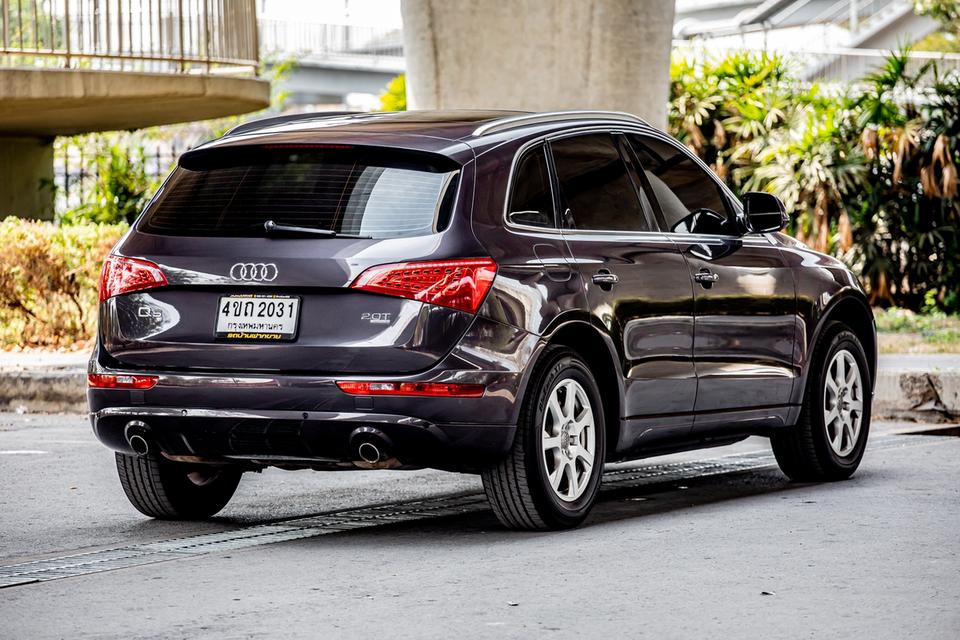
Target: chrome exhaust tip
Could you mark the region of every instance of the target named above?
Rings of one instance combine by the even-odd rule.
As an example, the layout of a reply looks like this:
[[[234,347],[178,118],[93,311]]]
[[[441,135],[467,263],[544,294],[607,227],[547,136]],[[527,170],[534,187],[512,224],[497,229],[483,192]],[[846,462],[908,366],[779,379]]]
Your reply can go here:
[[[365,441],[360,444],[357,449],[357,454],[361,460],[370,464],[375,464],[381,461],[381,451],[375,444],[369,441]]]
[[[128,441],[130,446],[137,455],[142,456],[146,456],[149,452],[150,447],[148,442],[142,435],[131,435]]]
[[[138,420],[133,420],[127,423],[124,431],[127,442],[131,449],[139,456],[145,456],[149,454],[150,450],[149,436],[150,428],[146,423]]]

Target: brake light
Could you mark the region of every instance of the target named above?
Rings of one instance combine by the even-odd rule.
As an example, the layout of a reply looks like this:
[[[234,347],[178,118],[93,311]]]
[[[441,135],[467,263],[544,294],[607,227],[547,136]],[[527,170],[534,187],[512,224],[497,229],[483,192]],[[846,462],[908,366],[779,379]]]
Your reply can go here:
[[[497,265],[491,258],[477,258],[399,263],[375,266],[366,270],[351,284],[351,288],[405,298],[474,313],[478,310],[492,284],[497,272]]]
[[[143,389],[149,389],[155,386],[158,381],[158,376],[142,375],[133,375],[121,374],[117,375],[109,374],[88,374],[88,387],[97,388]]]
[[[110,255],[104,262],[101,274],[99,288],[99,300],[102,301],[121,294],[164,286],[168,284],[167,279],[158,265],[146,260],[115,255]]]
[[[408,396],[459,397],[481,397],[484,392],[484,384],[434,383],[424,382],[337,381],[337,386],[346,393],[353,395],[385,395]]]

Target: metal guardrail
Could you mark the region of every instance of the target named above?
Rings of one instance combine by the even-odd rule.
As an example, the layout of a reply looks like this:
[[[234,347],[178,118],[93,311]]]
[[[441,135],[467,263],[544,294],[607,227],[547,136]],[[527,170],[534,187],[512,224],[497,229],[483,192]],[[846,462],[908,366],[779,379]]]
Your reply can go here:
[[[255,0],[0,0],[0,67],[34,67],[139,71],[169,73],[211,72],[254,73],[260,59]]]
[[[859,82],[884,64],[891,52],[886,50],[853,48],[833,48],[829,49],[789,51],[766,50],[736,47],[720,48],[709,40],[695,42],[683,41],[674,41],[674,53],[701,62],[705,60],[722,58],[727,52],[744,51],[756,54],[780,55],[788,61],[801,79],[808,82],[845,83]],[[941,77],[950,74],[960,74],[960,54],[933,52],[911,51],[908,55],[908,72],[917,73],[925,63],[934,62]],[[929,72],[921,81],[932,82],[933,76]]]
[[[882,66],[890,54],[890,51],[867,49],[832,49],[834,50],[796,52],[788,55],[802,61],[804,80],[828,82],[833,81],[844,82],[859,81]],[[927,63],[934,62],[941,76],[960,73],[960,54],[915,51],[908,53],[907,72],[911,74],[916,73]],[[933,75],[928,73],[921,80],[932,81]]]
[[[333,57],[396,58],[403,56],[403,44],[402,31],[397,28],[304,22],[269,19],[259,19],[261,50],[266,54],[286,54],[318,59]]]

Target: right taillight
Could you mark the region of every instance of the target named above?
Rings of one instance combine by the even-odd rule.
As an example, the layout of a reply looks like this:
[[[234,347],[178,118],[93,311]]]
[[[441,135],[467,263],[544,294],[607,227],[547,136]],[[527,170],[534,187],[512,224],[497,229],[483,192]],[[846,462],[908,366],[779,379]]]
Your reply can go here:
[[[104,262],[99,283],[99,298],[101,302],[115,296],[126,293],[159,287],[167,285],[167,280],[160,267],[156,264],[146,260],[115,255],[109,255]]]
[[[497,272],[497,264],[490,258],[460,259],[412,262],[374,266],[361,273],[350,286],[355,289],[416,300],[427,303],[476,313],[492,285]]]

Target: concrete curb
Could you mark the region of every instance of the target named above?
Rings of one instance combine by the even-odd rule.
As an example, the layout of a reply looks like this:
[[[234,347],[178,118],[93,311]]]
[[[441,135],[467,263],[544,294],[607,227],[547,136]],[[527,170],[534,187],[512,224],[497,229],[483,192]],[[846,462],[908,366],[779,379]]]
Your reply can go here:
[[[947,422],[960,420],[960,368],[926,367],[893,368],[881,366],[878,376],[873,406],[873,418],[878,419],[887,418],[915,420],[921,422]],[[83,413],[87,411],[85,394],[86,384],[84,368],[56,368],[24,369],[0,371],[0,410],[24,412],[76,412]]]
[[[916,420],[922,422],[951,422],[960,420],[960,370],[950,369],[942,371],[894,370],[880,370],[878,375],[873,406],[874,417],[880,417]]]
[[[21,370],[21,371],[0,371],[0,410],[23,412],[73,412],[86,413],[86,374],[84,370]]]

